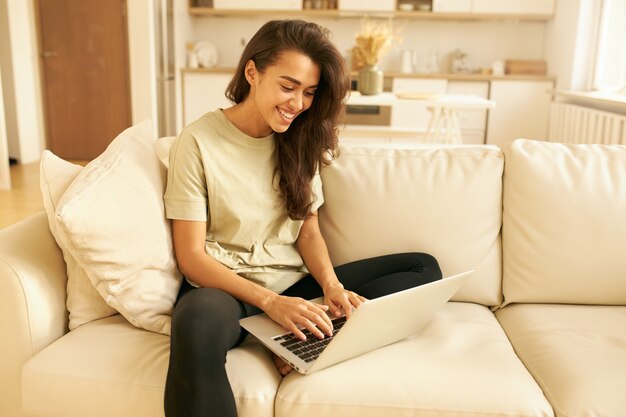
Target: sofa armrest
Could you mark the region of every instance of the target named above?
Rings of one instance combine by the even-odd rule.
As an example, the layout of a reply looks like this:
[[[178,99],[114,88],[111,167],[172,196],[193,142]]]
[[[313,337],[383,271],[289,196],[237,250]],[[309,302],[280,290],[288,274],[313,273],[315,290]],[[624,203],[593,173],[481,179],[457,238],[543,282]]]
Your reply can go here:
[[[0,348],[0,389],[3,399],[0,403],[0,415],[14,417],[21,416],[21,371],[23,364],[35,354],[67,332],[68,316],[65,303],[66,297],[66,269],[62,254],[49,230],[47,216],[43,212],[0,231],[0,333],[2,337]]]

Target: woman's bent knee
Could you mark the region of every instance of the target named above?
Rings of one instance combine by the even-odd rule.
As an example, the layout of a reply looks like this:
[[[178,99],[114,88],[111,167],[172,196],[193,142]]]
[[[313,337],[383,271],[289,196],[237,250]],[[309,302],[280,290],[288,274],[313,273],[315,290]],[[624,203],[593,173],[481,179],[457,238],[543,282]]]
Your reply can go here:
[[[178,301],[172,316],[172,344],[182,343],[188,349],[197,350],[201,352],[212,346],[218,346],[226,350],[236,343],[240,335],[241,331],[239,320],[242,316],[242,310],[241,303],[228,294],[220,290],[209,288],[199,288],[191,291]]]

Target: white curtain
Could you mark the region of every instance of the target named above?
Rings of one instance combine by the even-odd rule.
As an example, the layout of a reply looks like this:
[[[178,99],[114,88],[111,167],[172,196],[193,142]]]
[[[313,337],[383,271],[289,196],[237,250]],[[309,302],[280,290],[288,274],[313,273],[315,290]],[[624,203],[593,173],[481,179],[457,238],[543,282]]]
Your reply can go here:
[[[593,88],[601,91],[626,93],[626,0],[602,0],[602,12],[600,21],[596,60],[594,73]]]

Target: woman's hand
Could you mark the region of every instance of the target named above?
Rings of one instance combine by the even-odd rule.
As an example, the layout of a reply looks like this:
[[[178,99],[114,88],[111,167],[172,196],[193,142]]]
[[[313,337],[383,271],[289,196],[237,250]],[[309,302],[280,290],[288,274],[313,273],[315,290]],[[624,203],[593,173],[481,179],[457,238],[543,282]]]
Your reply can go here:
[[[326,312],[329,306],[316,304],[297,297],[292,297],[277,295],[269,300],[264,310],[269,317],[302,340],[306,340],[306,337],[299,326],[306,328],[319,339],[323,339],[325,335],[332,336],[332,324]]]
[[[341,310],[345,312],[347,318],[349,319],[353,308],[356,308],[366,300],[365,298],[351,291],[345,290],[342,284],[337,281],[330,284],[324,288],[324,302],[329,308],[331,314],[337,317],[341,316]]]

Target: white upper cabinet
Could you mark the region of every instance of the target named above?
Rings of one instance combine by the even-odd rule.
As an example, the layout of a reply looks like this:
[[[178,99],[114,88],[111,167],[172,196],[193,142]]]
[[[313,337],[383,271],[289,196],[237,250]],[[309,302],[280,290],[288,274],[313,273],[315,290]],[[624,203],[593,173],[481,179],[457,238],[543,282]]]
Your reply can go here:
[[[217,9],[236,10],[302,10],[303,4],[301,0],[265,0],[261,2],[257,0],[213,0],[213,8]]]
[[[493,14],[511,14],[532,15],[536,14],[541,15],[549,15],[553,14],[555,5],[555,0],[473,0],[472,10],[474,13]]]
[[[381,12],[390,11],[394,11],[396,8],[396,0],[338,0],[338,10],[342,11],[377,11]]]
[[[433,0],[433,12],[442,12],[488,14],[498,14],[505,15],[509,14],[530,15],[550,15],[554,13],[555,0]]]
[[[434,0],[430,2],[422,0],[329,0],[325,2],[321,0],[269,0],[265,2],[259,2],[255,0],[213,0],[211,7],[210,2],[195,0],[190,3],[190,13],[197,15],[230,16],[262,14],[273,15],[305,15],[310,14],[317,17],[350,18],[357,18],[370,14],[381,14],[385,16],[395,16],[414,19],[439,19],[466,20],[498,18],[513,16],[521,19],[538,20],[548,20],[553,16],[556,0]],[[400,6],[405,4],[412,6],[408,10]],[[426,5],[426,9],[421,8]]]
[[[472,0],[433,0],[432,7],[433,12],[441,12],[468,13],[472,12]]]

